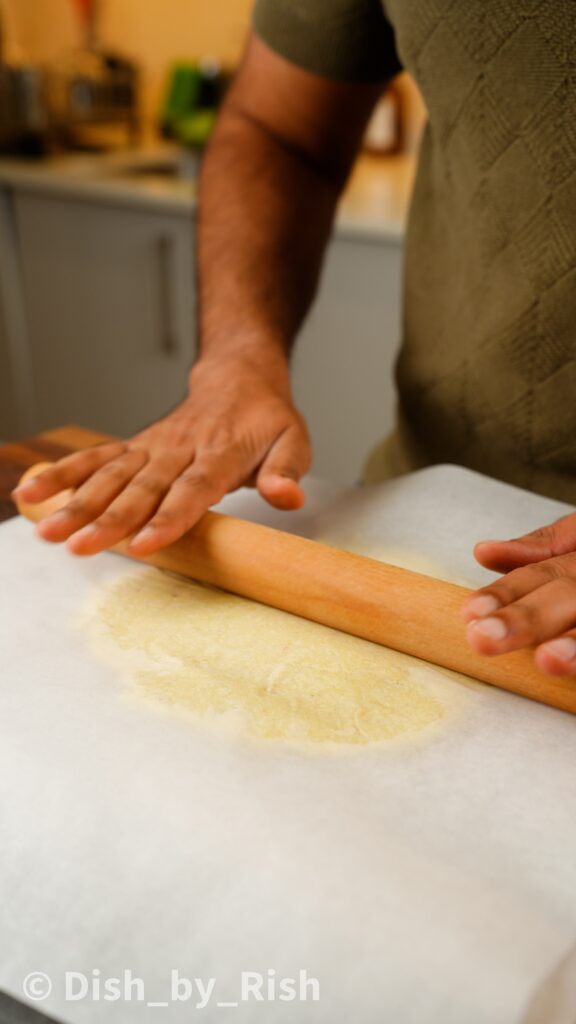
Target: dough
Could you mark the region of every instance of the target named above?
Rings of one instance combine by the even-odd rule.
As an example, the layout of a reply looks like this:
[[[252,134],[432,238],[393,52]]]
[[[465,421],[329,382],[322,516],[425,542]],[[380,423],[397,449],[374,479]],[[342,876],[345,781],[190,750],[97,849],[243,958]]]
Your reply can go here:
[[[259,739],[320,744],[361,744],[389,740],[425,729],[441,718],[445,710],[441,694],[456,684],[444,681],[441,673],[406,656],[331,629],[153,568],[122,577],[102,596],[97,609],[98,633],[108,651],[120,651],[140,694],[193,714],[205,724],[216,724]]]

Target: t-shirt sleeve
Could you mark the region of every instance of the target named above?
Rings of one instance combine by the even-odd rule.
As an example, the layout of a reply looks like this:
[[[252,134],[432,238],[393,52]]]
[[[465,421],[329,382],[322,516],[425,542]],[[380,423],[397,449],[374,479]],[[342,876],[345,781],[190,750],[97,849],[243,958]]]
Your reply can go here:
[[[257,35],[272,49],[288,60],[304,69],[328,78],[344,81],[365,82],[389,80],[402,69],[396,49],[393,30],[384,13],[382,0],[256,0],[253,18],[253,27]]]

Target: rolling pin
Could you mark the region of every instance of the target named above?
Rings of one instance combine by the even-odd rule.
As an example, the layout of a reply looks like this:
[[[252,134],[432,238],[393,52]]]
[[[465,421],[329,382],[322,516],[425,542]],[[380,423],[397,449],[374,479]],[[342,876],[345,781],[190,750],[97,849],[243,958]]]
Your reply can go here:
[[[488,658],[470,650],[459,611],[470,591],[466,588],[247,521],[208,511],[200,521],[177,541],[156,552],[136,559],[387,647],[559,709],[576,713],[576,682],[568,678],[553,678],[538,672],[529,649]],[[36,506],[18,501],[20,513],[36,523],[64,506],[74,492],[67,490]],[[21,481],[39,473],[50,464],[44,463],[27,470]],[[124,540],[111,549],[135,559]]]

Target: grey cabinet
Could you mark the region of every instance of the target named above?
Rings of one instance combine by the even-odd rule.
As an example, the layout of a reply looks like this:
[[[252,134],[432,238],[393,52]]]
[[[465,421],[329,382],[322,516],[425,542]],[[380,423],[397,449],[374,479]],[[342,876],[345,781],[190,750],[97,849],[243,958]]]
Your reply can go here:
[[[400,335],[400,313],[402,246],[400,240],[336,234],[329,247],[318,298],[297,345],[293,363],[296,402],[308,421],[314,449],[313,471],[320,476],[348,483],[357,482],[367,453],[393,426],[395,414],[395,394],[393,368]]]
[[[192,217],[24,191],[14,192],[14,207],[35,399],[35,429],[42,429],[73,422],[125,437],[166,412],[184,396],[195,343],[193,228]]]
[[[6,325],[6,318],[3,306],[2,297],[0,292],[0,442],[7,440],[12,436],[17,418],[16,396],[14,384],[11,354],[8,347],[8,335]]]
[[[10,191],[0,187],[0,440],[8,440],[33,432],[35,425],[35,402],[32,383],[32,376],[25,307],[22,294],[18,244]]]

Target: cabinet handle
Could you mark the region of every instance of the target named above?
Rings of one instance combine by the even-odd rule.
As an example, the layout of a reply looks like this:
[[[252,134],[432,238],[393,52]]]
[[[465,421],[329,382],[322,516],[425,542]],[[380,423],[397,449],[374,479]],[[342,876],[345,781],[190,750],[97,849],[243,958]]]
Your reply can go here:
[[[174,264],[173,256],[174,250],[174,240],[168,236],[163,236],[157,239],[157,247],[159,278],[160,313],[161,339],[161,350],[168,355],[172,355],[178,352],[179,346],[174,319],[173,272]]]

